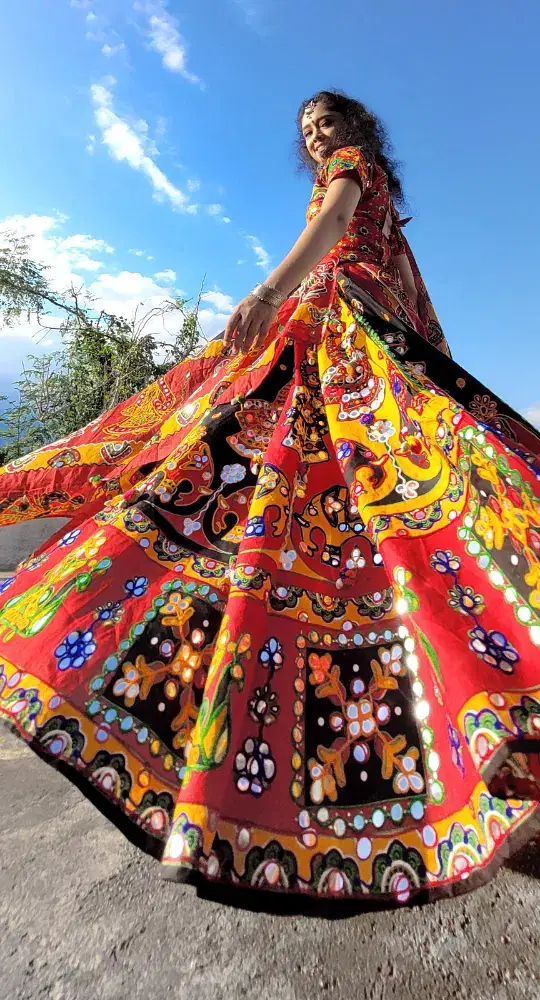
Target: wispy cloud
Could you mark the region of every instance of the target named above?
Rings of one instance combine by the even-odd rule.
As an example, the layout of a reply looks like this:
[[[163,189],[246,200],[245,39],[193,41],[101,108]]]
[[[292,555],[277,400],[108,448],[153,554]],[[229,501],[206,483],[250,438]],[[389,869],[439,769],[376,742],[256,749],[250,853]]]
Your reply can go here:
[[[191,194],[200,186],[198,181],[188,179],[186,183],[187,191],[181,189],[173,183],[156,163],[156,159],[159,154],[155,141],[150,137],[148,123],[143,119],[129,119],[120,115],[115,109],[113,90],[116,80],[112,77],[108,77],[101,83],[92,85],[90,93],[94,107],[94,118],[99,130],[102,144],[106,147],[114,160],[125,162],[133,169],[143,173],[151,183],[155,200],[168,201],[175,211],[196,214],[200,206],[192,201]],[[230,223],[230,217],[224,214],[222,205],[217,202],[201,206],[207,214],[224,223]],[[95,152],[96,136],[92,135],[89,139],[86,149],[90,153]],[[260,247],[254,237],[248,237],[255,242],[253,246],[256,253],[265,254],[264,248]]]
[[[137,257],[144,258],[148,261],[151,261],[155,258],[151,255],[148,255],[146,251],[141,249],[129,248],[128,253]]]
[[[242,15],[248,26],[261,35],[265,33],[264,28],[264,10],[262,0],[234,0],[235,5]]]
[[[176,272],[171,269],[167,269],[160,271],[156,272],[153,276],[156,282],[160,283],[164,283],[169,285],[176,281]]]
[[[232,220],[227,216],[223,214],[223,205],[216,203],[212,204],[209,204],[205,206],[207,213],[211,216],[217,218],[221,222],[229,224]]]
[[[166,135],[167,131],[167,119],[163,116],[159,116],[156,122],[155,133],[157,139],[161,139]]]
[[[100,45],[102,54],[107,58],[112,58],[121,54],[127,56],[127,51],[125,43],[119,34],[111,25],[106,0],[71,0],[71,6],[86,12],[84,18],[86,26],[85,38]]]
[[[115,252],[113,247],[109,245],[106,241],[91,236],[87,234],[76,234],[62,240],[60,246],[65,251],[79,252],[80,251],[88,252],[112,254]]]
[[[268,252],[257,237],[252,235],[247,235],[245,238],[255,255],[256,259],[256,266],[260,267],[266,275],[271,271],[271,258]]]
[[[177,19],[170,14],[164,0],[147,0],[147,2],[135,2],[135,9],[142,12],[145,16],[147,24],[146,33],[149,40],[150,48],[161,54],[163,67],[174,73],[178,73],[191,83],[202,86],[201,79],[187,69],[187,49],[186,44],[180,32]]]
[[[111,45],[107,42],[102,45],[101,51],[107,58],[111,58],[120,53],[125,51],[126,47],[123,41],[115,45]]]
[[[197,206],[191,203],[188,195],[175,185],[157,165],[151,155],[155,153],[155,147],[148,148],[148,124],[142,120],[138,122],[136,127],[117,114],[114,108],[112,92],[110,88],[115,82],[109,78],[105,83],[91,85],[91,95],[94,106],[94,117],[100,131],[102,143],[106,146],[113,159],[127,163],[130,167],[146,176],[152,186],[155,199],[168,201],[175,211],[193,213],[197,213]]]

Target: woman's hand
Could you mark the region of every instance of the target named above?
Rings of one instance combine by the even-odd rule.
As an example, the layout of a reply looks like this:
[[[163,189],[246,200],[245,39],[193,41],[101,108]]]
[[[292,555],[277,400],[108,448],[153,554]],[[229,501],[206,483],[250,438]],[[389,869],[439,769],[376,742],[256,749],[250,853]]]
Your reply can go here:
[[[261,301],[254,296],[250,294],[237,305],[230,317],[225,330],[224,345],[232,353],[247,353],[255,347],[259,345],[267,333],[278,311],[276,307]]]

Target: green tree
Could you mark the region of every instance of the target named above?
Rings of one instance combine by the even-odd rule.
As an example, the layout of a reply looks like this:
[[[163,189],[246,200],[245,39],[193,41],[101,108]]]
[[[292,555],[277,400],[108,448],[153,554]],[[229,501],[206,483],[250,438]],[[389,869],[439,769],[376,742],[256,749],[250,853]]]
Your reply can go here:
[[[0,321],[9,326],[23,314],[35,318],[38,331],[43,329],[43,338],[53,329],[60,332],[62,348],[47,355],[30,355],[17,382],[18,400],[5,402],[4,412],[0,416],[0,463],[26,453],[82,427],[108,409],[139,391],[182,360],[198,346],[202,336],[198,318],[200,295],[194,306],[183,298],[167,299],[159,306],[129,319],[95,309],[90,298],[73,289],[60,295],[51,290],[44,267],[30,259],[25,241],[9,235],[0,249]],[[159,326],[165,330],[170,316],[177,331],[167,344],[153,332]]]
[[[25,312],[29,317],[32,312],[39,315],[50,306],[62,306],[62,302],[51,291],[45,275],[45,268],[29,258],[27,242],[13,233],[4,233],[2,237],[3,242],[0,246],[0,314],[3,324],[9,326]]]

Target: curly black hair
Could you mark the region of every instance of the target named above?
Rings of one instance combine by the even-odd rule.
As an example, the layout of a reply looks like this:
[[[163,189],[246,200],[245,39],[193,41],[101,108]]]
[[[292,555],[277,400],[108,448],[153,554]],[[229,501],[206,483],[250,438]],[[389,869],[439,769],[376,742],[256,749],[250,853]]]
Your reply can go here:
[[[302,132],[302,119],[307,106],[321,102],[330,110],[338,112],[342,115],[344,120],[340,123],[335,149],[348,145],[359,146],[367,157],[378,163],[387,174],[390,192],[395,202],[402,205],[405,201],[404,192],[399,174],[400,166],[393,156],[393,149],[383,122],[362,103],[337,90],[323,90],[301,103],[297,116],[298,136],[296,146],[301,167],[308,169],[312,176],[316,175],[319,166],[308,152]]]

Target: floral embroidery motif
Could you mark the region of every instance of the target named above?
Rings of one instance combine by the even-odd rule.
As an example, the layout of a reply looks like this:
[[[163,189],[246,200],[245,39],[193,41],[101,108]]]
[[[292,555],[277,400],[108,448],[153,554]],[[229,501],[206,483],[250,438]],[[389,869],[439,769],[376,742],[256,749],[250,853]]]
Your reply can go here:
[[[84,632],[80,630],[75,630],[68,634],[63,641],[55,650],[55,656],[58,662],[58,669],[62,671],[70,669],[79,669],[83,666],[96,650],[96,643],[91,629]]]
[[[382,797],[382,782],[394,796],[423,793],[425,786],[418,747],[410,744],[415,731],[408,722],[406,732],[402,728],[408,679],[403,660],[403,647],[399,642],[389,646],[381,646],[366,659],[366,655],[309,652],[307,661],[309,669],[308,680],[313,695],[308,697],[308,717],[317,716],[317,723],[308,730],[306,741],[309,800],[316,805],[326,802],[345,804],[357,804],[370,798],[370,788],[377,786],[377,797]],[[329,734],[329,739],[320,742],[319,734]]]
[[[249,791],[256,796],[261,795],[269,786],[275,776],[276,766],[268,743],[260,738],[247,737],[244,741],[241,750],[236,754],[234,762],[234,770],[236,774],[236,786],[239,792]],[[266,724],[263,717],[262,726]]]
[[[236,788],[240,793],[248,792],[259,797],[270,785],[276,774],[276,763],[269,744],[263,735],[265,727],[274,723],[280,710],[276,693],[272,691],[271,686],[274,673],[281,669],[284,661],[282,644],[274,637],[270,637],[264,643],[258,652],[258,660],[262,667],[269,670],[270,678],[263,687],[256,687],[248,702],[249,716],[258,726],[258,737],[246,737],[241,748],[236,754],[234,760],[234,768]]]
[[[512,646],[501,632],[494,630],[487,631],[480,624],[469,632],[471,640],[470,646],[487,664],[506,673],[514,673],[514,663],[519,662],[519,655],[516,649]]]
[[[470,648],[476,655],[490,666],[506,673],[513,673],[515,664],[520,660],[518,652],[501,632],[493,629],[487,630],[479,623],[479,615],[485,610],[485,601],[482,595],[475,594],[471,587],[463,587],[458,580],[458,573],[461,569],[461,560],[450,551],[438,549],[432,556],[430,561],[433,569],[441,575],[451,575],[454,584],[449,590],[450,599],[448,603],[455,611],[471,618],[475,626],[468,631]]]

